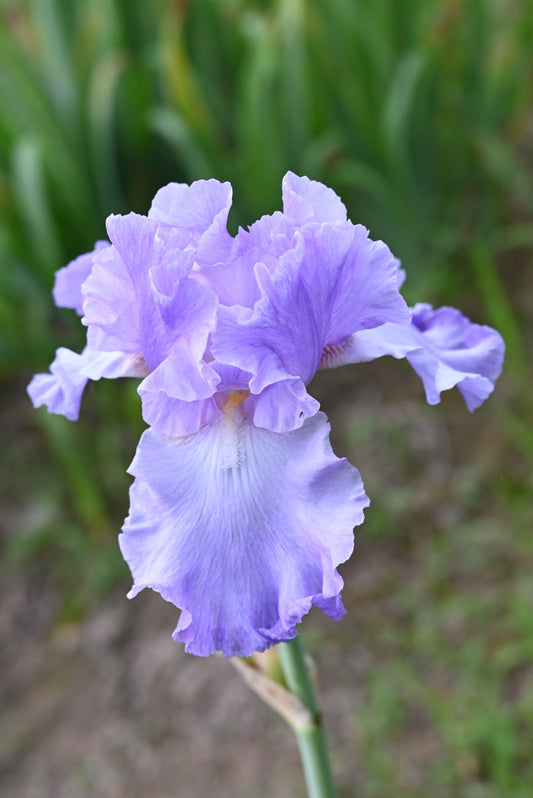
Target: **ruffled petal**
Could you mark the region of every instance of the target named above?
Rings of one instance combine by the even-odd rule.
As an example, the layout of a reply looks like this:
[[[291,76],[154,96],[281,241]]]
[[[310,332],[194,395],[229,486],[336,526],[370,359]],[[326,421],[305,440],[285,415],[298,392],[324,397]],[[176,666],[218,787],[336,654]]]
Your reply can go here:
[[[81,288],[83,283],[88,277],[92,269],[94,256],[97,252],[110,246],[108,241],[97,241],[93,251],[79,256],[63,268],[58,270],[55,274],[55,281],[53,291],[53,295],[56,306],[75,309],[79,316],[83,315],[83,296]]]
[[[166,435],[175,437],[189,435],[196,432],[205,426],[216,422],[222,415],[222,407],[229,394],[241,393],[246,396],[249,380],[251,375],[229,366],[214,363],[202,364],[203,379],[212,381],[213,390],[205,392],[205,398],[199,399],[185,390],[181,399],[170,394],[177,393],[173,372],[169,376],[172,380],[172,387],[167,390],[154,390],[158,377],[157,373],[152,383],[152,375],[141,383],[138,390],[142,398],[143,418],[151,427]],[[170,368],[170,363],[165,361],[157,370]],[[244,414],[250,419],[253,415],[253,408]],[[244,411],[249,401],[247,398],[242,405]],[[180,362],[179,369],[183,368],[184,363]],[[216,384],[216,393],[213,392]]]
[[[323,223],[345,222],[347,218],[346,208],[334,191],[317,181],[311,180],[304,176],[300,177],[289,171],[283,179],[282,184],[283,207],[284,213],[299,225],[316,222]]]
[[[155,368],[165,356],[166,342],[165,330],[158,310],[151,279],[151,270],[157,267],[164,257],[164,244],[158,236],[158,225],[153,219],[133,213],[123,216],[109,216],[106,224],[109,236],[129,277],[129,283],[133,290],[133,297],[128,291],[128,299],[130,306],[134,311],[138,344],[150,369]],[[124,307],[119,307],[119,313],[124,314]]]
[[[169,426],[176,428],[176,422],[166,418],[185,406],[175,402],[196,404],[213,396],[221,380],[216,370],[204,360],[209,334],[216,326],[217,296],[208,288],[192,279],[185,277],[174,284],[174,293],[169,296],[158,292],[154,286],[162,326],[161,330],[162,342],[159,347],[160,354],[164,354],[164,358],[145,379],[138,389],[143,401],[143,416],[148,423],[169,434]],[[204,413],[199,403],[197,412],[191,413],[188,407],[186,428],[178,424],[182,435],[198,430],[189,426],[191,418],[203,419]]]
[[[214,247],[210,263],[205,257],[202,263],[195,262],[195,275],[215,291],[221,304],[228,306],[236,305],[251,308],[261,296],[254,268],[257,263],[263,264],[270,272],[274,272],[278,265],[280,256],[296,246],[295,236],[296,224],[281,212],[262,217],[247,229],[240,228],[236,237],[232,241],[231,252],[221,253]]]
[[[149,586],[183,611],[173,637],[184,644],[189,654],[208,655],[219,650],[227,656],[247,655],[296,636],[296,625],[315,603],[336,620],[345,612],[339,595],[343,583],[335,567],[349,557],[353,548],[353,526],[363,521],[363,510],[368,504],[359,473],[345,460],[335,458],[328,440],[329,426],[323,413],[308,420],[301,429],[281,435],[254,427],[243,415],[238,401],[229,400],[221,420],[186,438],[169,438],[149,429],[142,437],[130,471],[136,478],[131,490],[131,508],[120,538],[121,549],[135,579],[130,597]]]
[[[143,385],[144,392],[164,392],[170,397],[189,401],[200,400],[212,395],[219,378],[203,360],[209,334],[216,324],[217,297],[209,288],[189,277],[193,262],[192,255],[178,248],[176,235],[172,232],[163,240],[159,235],[159,226],[155,220],[135,214],[108,217],[107,228],[113,246],[99,256],[83,288],[85,296],[83,322],[88,325],[88,346],[93,352],[120,353],[127,359],[145,363],[141,377],[151,373]]]
[[[110,246],[95,257],[92,270],[82,287],[84,298],[83,306],[84,314],[82,321],[88,328],[87,340],[91,349],[112,352],[119,351],[133,355],[143,353],[140,317],[140,310],[135,288],[130,275],[115,246]]]
[[[50,369],[50,374],[36,374],[28,387],[28,393],[35,407],[45,404],[50,412],[66,416],[70,420],[78,420],[82,394],[89,379],[96,381],[103,377],[107,378],[130,377],[144,377],[148,373],[146,364],[142,356],[131,355],[120,352],[102,352],[86,347],[81,355],[65,348],[59,348]]]
[[[494,382],[501,373],[505,347],[501,335],[490,327],[473,323],[458,310],[450,307],[444,307],[434,310],[431,305],[420,303],[413,308],[412,321],[414,326],[422,335],[427,348],[439,353],[448,366],[464,373],[480,374]]]
[[[32,402],[35,407],[45,405],[49,412],[66,416],[70,420],[74,421],[78,419],[81,399],[88,378],[83,373],[84,357],[65,348],[59,348],[50,369],[50,373],[35,375],[27,389]]]
[[[175,347],[186,341],[193,358],[198,364],[205,352],[208,336],[216,327],[216,316],[218,301],[214,292],[206,286],[193,279],[185,277],[174,283],[173,294],[169,296],[160,294],[154,287],[154,292],[158,305],[158,312],[161,319],[163,340],[159,345],[159,350],[166,357]]]
[[[81,321],[89,327],[88,342],[92,349],[130,353],[142,353],[150,369],[155,368],[166,355],[170,343],[168,326],[162,316],[160,305],[171,301],[183,279],[190,271],[192,263],[191,258],[184,258],[172,237],[165,243],[159,238],[157,222],[142,215],[131,213],[124,216],[112,214],[106,221],[107,230],[113,246],[96,257],[91,274],[83,286],[85,315]],[[171,292],[170,298],[163,294],[165,289]],[[153,273],[157,286],[152,281]]]
[[[435,310],[428,304],[418,304],[413,310],[413,323],[424,348],[408,354],[407,359],[423,381],[428,403],[435,404],[439,402],[441,391],[457,386],[462,394],[470,412],[480,406],[493,390],[495,382],[502,370],[505,348],[501,335],[490,327],[474,324],[459,311],[453,308],[445,307]]]
[[[211,365],[195,358],[192,353],[186,341],[176,343],[169,356],[147,376],[139,388],[139,392],[142,396],[148,393],[154,393],[163,392],[166,396],[187,401],[193,401],[207,398],[213,395],[220,380],[218,373],[213,369]]]
[[[375,329],[362,331],[353,335],[339,346],[326,348],[321,359],[321,368],[329,368],[351,363],[367,361],[386,355],[398,358],[406,358],[422,380],[429,405],[439,403],[441,392],[457,386],[462,394],[469,410],[473,411],[489,396],[502,369],[505,346],[500,334],[490,327],[474,324],[458,310],[446,306],[436,310],[427,304],[417,304],[412,311],[412,320],[410,325],[386,324]]]
[[[206,262],[211,263],[219,260],[224,261],[231,250],[233,240],[227,232],[226,225],[232,199],[232,188],[228,182],[222,183],[214,179],[194,181],[190,186],[186,184],[171,183],[159,190],[154,198],[148,217],[171,228],[178,234],[180,248],[195,247],[197,259],[200,263]]]
[[[383,243],[370,241],[365,228],[347,223],[309,226],[295,233],[296,244],[279,257],[277,267],[273,272],[263,263],[256,264],[255,273],[262,295],[253,310],[237,308],[221,309],[218,326],[212,340],[212,353],[221,362],[230,364],[251,372],[250,391],[257,395],[274,383],[298,378],[305,384],[309,383],[318,368],[325,347],[342,343],[356,331],[376,327],[384,323],[409,321],[409,311],[398,289],[398,262]],[[287,418],[287,431],[301,425],[302,412],[307,415],[305,408],[295,403],[293,416]]]

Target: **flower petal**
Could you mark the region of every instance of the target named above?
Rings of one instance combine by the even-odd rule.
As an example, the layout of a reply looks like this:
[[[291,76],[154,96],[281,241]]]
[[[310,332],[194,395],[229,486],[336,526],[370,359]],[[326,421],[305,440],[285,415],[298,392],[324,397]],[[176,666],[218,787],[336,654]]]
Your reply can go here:
[[[142,399],[142,415],[144,420],[155,430],[165,435],[174,437],[185,436],[196,432],[205,426],[213,423],[221,416],[221,411],[217,404],[215,397],[199,400],[187,401],[170,397],[165,392],[143,391],[143,382],[138,390]]]
[[[56,306],[75,309],[79,316],[83,315],[83,296],[81,288],[83,283],[88,277],[92,269],[94,256],[97,252],[110,246],[108,241],[97,241],[93,251],[79,256],[63,268],[55,272],[55,282],[53,290],[53,295]]]
[[[291,172],[287,172],[282,183],[283,207],[284,213],[299,225],[314,222],[322,223],[345,222],[347,218],[346,208],[334,191],[317,181],[311,180],[304,176],[300,177]]]
[[[296,636],[296,625],[315,603],[335,620],[345,612],[340,599],[342,580],[335,567],[349,557],[353,548],[353,526],[363,521],[363,508],[369,504],[357,469],[334,455],[328,441],[329,426],[324,415],[319,413],[294,432],[279,434],[257,428],[244,418],[238,403],[213,424],[186,438],[169,438],[151,430],[144,433],[130,470],[136,478],[131,490],[131,508],[120,538],[121,549],[135,579],[130,597],[149,586],[183,610],[173,638],[185,643],[187,652],[206,656],[220,649],[226,656],[247,655]]]
[[[194,181],[190,186],[186,184],[171,183],[159,190],[154,198],[149,214],[149,218],[173,228],[178,235],[180,248],[193,247],[197,248],[197,259],[201,264],[204,260],[209,263],[213,262],[213,249],[217,254],[215,260],[224,260],[231,249],[233,240],[227,232],[226,226],[232,198],[232,188],[228,182],[222,183],[214,179]]]
[[[84,297],[82,323],[88,326],[87,340],[90,347],[102,351],[119,351],[133,355],[143,353],[139,307],[136,293],[130,274],[124,264],[115,246],[110,246],[95,257],[92,271],[84,283],[82,290]]]
[[[135,346],[141,346],[137,351],[142,352],[150,369],[155,368],[165,356],[165,333],[157,306],[150,275],[151,269],[159,265],[164,255],[164,244],[158,236],[158,226],[155,221],[139,214],[131,213],[124,216],[113,215],[108,218],[106,224],[109,236],[115,248],[129,278],[130,289],[127,293],[129,313],[133,315],[137,326]],[[122,316],[128,313],[123,304],[115,305]]]
[[[113,379],[123,377],[145,377],[148,373],[148,368],[142,355],[136,355],[126,354],[122,352],[104,352],[86,347],[82,355],[83,360],[82,369],[82,374],[90,379],[95,381],[103,378]]]
[[[505,347],[503,340],[498,332],[489,327],[471,323],[461,312],[453,308],[445,307],[435,310],[428,304],[417,304],[413,310],[413,323],[424,348],[409,354],[407,359],[423,381],[428,402],[433,405],[440,401],[440,393],[457,385],[470,411],[476,409],[489,396],[502,369]]]
[[[190,400],[202,399],[213,394],[218,379],[202,361],[209,333],[215,326],[217,297],[209,288],[189,277],[193,262],[192,255],[178,248],[176,235],[172,232],[163,240],[159,235],[159,226],[155,220],[134,213],[123,216],[110,216],[107,221],[107,229],[113,245],[97,261],[83,288],[85,296],[83,322],[88,325],[88,343],[91,351],[122,352],[129,357],[143,358],[153,382],[145,382],[144,390],[166,391],[171,397]]]
[[[219,323],[212,342],[212,353],[221,362],[236,366],[251,373],[250,390],[257,395],[274,383],[298,378],[307,385],[318,369],[324,348],[340,344],[356,331],[376,327],[386,322],[409,321],[409,312],[398,290],[398,262],[383,243],[370,241],[366,228],[346,224],[310,225],[295,233],[296,244],[279,257],[277,268],[272,272],[265,264],[257,263],[255,273],[262,295],[253,310],[237,308],[221,308]],[[301,425],[302,412],[307,415],[306,408],[295,403],[293,415],[287,417],[285,431]],[[308,404],[308,396],[302,395],[303,404]]]
[[[217,385],[220,381],[220,377],[211,365],[197,360],[193,355],[186,341],[182,341],[175,344],[169,356],[146,377],[139,389],[140,395],[162,392],[167,396],[185,401],[192,401],[209,398],[215,393]]]
[[[439,403],[441,392],[457,386],[462,394],[469,410],[473,411],[489,396],[502,369],[505,346],[500,334],[490,327],[474,324],[458,310],[444,306],[436,310],[427,304],[417,304],[412,310],[412,321],[410,325],[386,324],[377,328],[356,333],[341,345],[327,348],[322,357],[321,367],[329,368],[351,363],[367,361],[386,355],[407,359],[422,380],[429,405]]]
[[[143,357],[117,352],[103,352],[86,347],[81,355],[65,348],[59,348],[50,369],[50,374],[36,374],[27,389],[34,406],[46,405],[50,412],[66,416],[70,420],[78,420],[81,398],[88,379],[97,380],[103,377],[109,378],[128,377],[144,377],[148,373]]]
[[[309,395],[301,379],[286,379],[269,385],[258,395],[252,395],[246,401],[245,407],[256,426],[276,432],[282,432],[302,426],[306,419],[316,414],[320,407],[319,402]]]
[[[421,345],[416,329],[411,323],[403,324],[387,323],[375,328],[361,331],[354,334],[339,344],[326,346],[321,357],[320,368],[335,368],[343,365],[370,361],[388,355],[398,358],[405,358],[408,354]]]
[[[161,330],[163,341],[160,347],[160,353],[165,355],[164,359],[156,366],[139,387],[139,392],[143,400],[143,416],[149,424],[168,434],[177,434],[169,431],[169,420],[173,429],[180,428],[180,434],[186,434],[198,430],[189,426],[191,419],[196,418],[199,422],[204,418],[207,407],[202,409],[201,402],[214,395],[221,378],[211,365],[204,360],[209,332],[215,328],[218,299],[212,290],[194,280],[186,277],[174,283],[174,295],[161,295],[153,286],[162,325]],[[186,408],[186,403],[199,403],[196,411],[191,412],[191,408],[186,409],[187,427],[170,419],[170,415]]]
[[[35,408],[45,404],[49,412],[63,415],[73,421],[78,420],[81,398],[88,378],[84,375],[82,370],[84,363],[83,356],[64,348],[58,348],[55,359],[51,365],[49,374],[38,374],[34,376],[27,389],[32,402]]]
[[[293,221],[280,212],[269,215],[265,215],[251,225],[249,229],[240,228],[232,243],[231,252],[220,252],[215,246],[210,263],[206,258],[199,264],[195,263],[195,270],[198,277],[215,291],[221,304],[229,306],[238,305],[251,308],[261,296],[254,269],[256,263],[263,263],[271,273],[277,268],[280,256],[296,245],[294,238],[296,227]]]

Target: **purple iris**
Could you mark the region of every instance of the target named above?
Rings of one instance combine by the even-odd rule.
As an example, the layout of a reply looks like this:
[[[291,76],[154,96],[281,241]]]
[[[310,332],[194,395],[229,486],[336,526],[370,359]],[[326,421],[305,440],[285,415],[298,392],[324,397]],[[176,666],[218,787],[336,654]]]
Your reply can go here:
[[[345,613],[340,594],[343,584],[336,567],[352,555],[354,526],[361,523],[368,502],[358,470],[332,453],[328,424],[307,387],[317,370],[388,355],[407,359],[423,381],[428,403],[438,403],[441,391],[457,386],[471,411],[492,392],[503,363],[504,345],[500,335],[490,328],[473,324],[457,310],[420,304],[409,310],[399,291],[405,275],[385,243],[372,241],[363,225],[352,225],[339,198],[322,184],[288,172],[283,181],[283,211],[262,218],[232,238],[225,227],[231,202],[231,186],[214,180],[163,187],[155,197],[148,215],[111,216],[106,224],[110,242],[102,242],[57,273],[53,297],[58,305],[76,309],[87,328],[87,346],[80,355],[60,347],[49,373],[35,376],[28,389],[33,403],[76,420],[86,380],[122,376],[140,377],[143,416],[149,426],[141,438],[132,466],[131,508],[119,542],[135,581],[130,596],[149,586],[182,610],[174,635],[193,654],[247,655],[296,636],[298,624],[314,603],[335,620]]]

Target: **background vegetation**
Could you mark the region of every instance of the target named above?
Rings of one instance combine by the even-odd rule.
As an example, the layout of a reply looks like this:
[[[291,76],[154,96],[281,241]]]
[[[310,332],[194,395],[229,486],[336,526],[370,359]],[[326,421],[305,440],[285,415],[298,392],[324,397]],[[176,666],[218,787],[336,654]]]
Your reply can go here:
[[[372,652],[357,695],[358,796],[450,795],[478,798],[529,797],[533,775],[528,749],[533,720],[533,615],[531,609],[533,438],[531,393],[533,196],[533,5],[525,0],[350,0],[199,0],[91,0],[1,0],[0,5],[0,343],[1,410],[5,437],[2,466],[3,556],[8,568],[32,573],[37,562],[62,597],[53,612],[54,624],[77,619],[129,578],[117,550],[115,535],[127,510],[127,467],[141,429],[135,385],[97,384],[84,401],[82,420],[76,425],[31,408],[23,390],[32,372],[46,370],[58,344],[81,348],[83,331],[71,313],[53,309],[50,293],[55,270],[105,236],[104,219],[110,212],[146,211],[159,185],[211,176],[232,182],[235,200],[230,220],[233,230],[280,206],[280,180],[287,169],[324,181],[341,195],[353,220],[363,222],[401,258],[408,272],[407,299],[458,305],[477,321],[498,327],[507,342],[506,370],[493,398],[472,420],[454,398],[427,416],[419,390],[398,365],[363,372],[377,383],[376,394],[341,371],[334,384],[317,381],[325,411],[338,415],[336,449],[359,466],[375,503],[363,530],[366,556],[377,559],[377,581],[360,596],[357,568],[347,574],[347,600],[368,611],[353,615]],[[420,745],[414,754],[401,746],[419,712],[436,747],[426,768]],[[419,786],[408,781],[409,756],[424,771]],[[337,649],[349,657],[349,642],[336,636]],[[346,796],[353,775],[346,764]]]

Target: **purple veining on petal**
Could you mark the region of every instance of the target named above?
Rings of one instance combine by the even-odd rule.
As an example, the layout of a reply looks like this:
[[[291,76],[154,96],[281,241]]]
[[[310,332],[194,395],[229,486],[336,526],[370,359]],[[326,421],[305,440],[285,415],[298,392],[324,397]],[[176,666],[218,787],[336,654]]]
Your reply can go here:
[[[318,368],[320,369],[327,368],[332,368],[341,365],[343,359],[350,348],[351,336],[340,343],[332,344],[326,344],[323,348]]]

